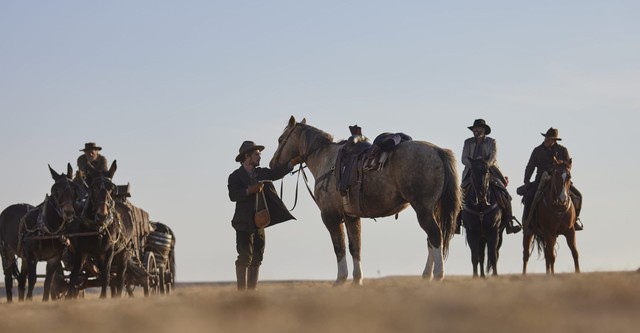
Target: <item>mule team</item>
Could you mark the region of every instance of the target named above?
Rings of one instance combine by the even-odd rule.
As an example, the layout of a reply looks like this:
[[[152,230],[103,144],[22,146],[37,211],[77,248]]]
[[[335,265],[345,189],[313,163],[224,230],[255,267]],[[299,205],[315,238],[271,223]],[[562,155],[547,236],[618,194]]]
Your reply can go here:
[[[260,166],[260,152],[265,148],[250,141],[243,142],[236,160],[242,166],[229,176],[229,198],[237,204],[232,224],[236,230],[238,257],[236,264],[238,290],[255,289],[264,250],[264,229],[253,224],[253,215],[258,208],[252,204],[260,191],[267,191],[267,204],[277,223],[293,218],[278,198],[272,184],[263,185],[262,181],[280,179],[297,164],[305,163],[316,181],[312,197],[321,211],[321,218],[330,234],[338,266],[336,284],[343,284],[348,278],[345,237],[346,228],[353,265],[353,284],[362,284],[360,225],[361,217],[373,218],[395,215],[410,205],[414,209],[419,224],[426,233],[428,254],[423,278],[444,279],[444,259],[447,254],[450,240],[461,224],[466,228],[476,276],[478,263],[483,276],[484,248],[488,247],[489,267],[497,275],[497,253],[502,240],[502,232],[517,233],[522,229],[512,221],[510,194],[506,191],[507,181],[497,166],[495,140],[486,136],[491,130],[484,120],[478,118],[470,128],[475,136],[465,141],[462,159],[464,167],[462,183],[458,179],[453,151],[422,141],[416,141],[401,133],[384,133],[371,144],[362,136],[359,126],[350,127],[353,135],[350,139],[335,143],[331,135],[306,123],[306,118],[299,122],[292,116],[278,141],[278,146],[268,168]],[[570,181],[571,159],[566,148],[559,145],[558,129],[551,128],[543,135],[546,139],[532,154],[525,172],[525,184],[517,191],[524,196],[525,212],[523,219],[523,275],[530,253],[531,242],[535,238],[544,249],[548,273],[553,273],[555,239],[561,234],[566,237],[574,258],[575,270],[579,272],[578,255],[575,245],[575,231],[582,228],[576,222],[582,197]],[[537,173],[534,182],[529,181],[535,169]]]

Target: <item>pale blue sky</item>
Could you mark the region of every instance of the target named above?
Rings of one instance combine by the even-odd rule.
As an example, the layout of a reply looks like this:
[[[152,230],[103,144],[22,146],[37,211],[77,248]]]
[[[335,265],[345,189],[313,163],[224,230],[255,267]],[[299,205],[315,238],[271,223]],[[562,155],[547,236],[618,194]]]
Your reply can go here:
[[[543,141],[540,133],[557,126],[574,159],[573,179],[586,197],[582,217],[586,229],[577,235],[583,271],[638,269],[640,265],[635,214],[638,156],[635,137],[640,111],[640,4],[636,1],[302,1],[3,1],[0,5],[0,149],[0,208],[19,202],[40,203],[52,183],[46,164],[61,172],[76,159],[85,141],[97,141],[110,161],[119,160],[114,182],[132,184],[132,202],[174,229],[178,238],[178,279],[182,281],[221,281],[234,279],[235,236],[229,222],[235,205],[227,199],[226,176],[239,166],[233,160],[242,141],[249,139],[266,146],[262,159],[266,165],[276,147],[278,137],[291,114],[342,139],[348,136],[348,125],[359,124],[371,138],[384,131],[399,131],[453,150],[458,159],[474,118],[484,118],[492,126],[499,150],[498,162],[509,179],[515,213],[522,214],[515,188],[523,182],[524,168],[532,149]],[[306,189],[293,213],[300,221],[269,228],[262,276],[266,279],[334,279],[337,273],[330,238]],[[396,219],[363,220],[363,269],[366,277],[421,274],[426,258],[425,237],[410,209]],[[453,238],[446,274],[471,274],[470,253],[463,236]],[[518,273],[521,268],[521,236],[506,236],[498,268],[503,273]],[[563,238],[559,242],[557,272],[572,271],[573,264]],[[286,177],[285,204],[292,207],[295,177]],[[544,262],[532,257],[530,272],[544,272]]]

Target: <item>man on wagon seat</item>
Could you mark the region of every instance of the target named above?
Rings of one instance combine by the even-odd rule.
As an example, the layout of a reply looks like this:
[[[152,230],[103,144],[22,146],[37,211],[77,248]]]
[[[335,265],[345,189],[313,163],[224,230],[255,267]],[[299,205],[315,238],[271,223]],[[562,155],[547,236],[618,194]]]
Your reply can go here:
[[[256,226],[254,220],[256,198],[263,190],[271,219],[271,225],[288,220],[295,219],[278,196],[272,184],[258,182],[264,180],[276,180],[282,178],[303,160],[298,156],[288,163],[273,169],[259,167],[261,158],[261,151],[266,147],[258,145],[251,141],[244,141],[239,149],[239,153],[234,160],[242,165],[228,176],[228,191],[230,200],[236,203],[234,215],[232,219],[232,225],[236,232],[236,247],[238,254],[235,264],[238,290],[255,290],[257,286],[259,270],[263,257],[265,246],[265,230]]]
[[[498,196],[501,192],[507,196],[506,200],[498,200],[504,202],[502,217],[502,224],[506,225],[506,229],[508,234],[520,232],[521,226],[513,224],[513,220],[511,202],[511,198],[506,188],[508,182],[498,167],[497,162],[497,148],[495,139],[486,136],[492,132],[490,126],[486,124],[485,119],[476,119],[472,125],[467,127],[473,132],[473,137],[466,139],[464,143],[462,157],[462,162],[465,167],[462,174],[462,189],[463,193],[467,191],[468,187],[471,186],[471,177],[469,176],[471,165],[470,159],[483,159],[489,163],[492,183],[499,187]],[[459,214],[458,223],[458,231],[461,226],[461,220],[462,214]]]
[[[518,189],[518,194],[523,195],[522,201],[524,205],[523,216],[523,221],[526,221],[543,173],[552,171],[554,163],[554,158],[563,163],[570,169],[572,165],[572,160],[567,149],[556,142],[561,140],[558,136],[558,129],[553,128],[549,128],[545,134],[541,133],[545,138],[542,144],[534,148],[525,169],[524,181],[524,185]],[[578,217],[581,209],[582,197],[581,193],[571,184],[570,192],[576,211],[576,217]],[[575,223],[574,230],[583,230],[582,223]],[[535,168],[536,176],[534,182],[529,182]]]
[[[108,172],[108,165],[106,157],[105,157],[98,152],[103,148],[98,146],[93,142],[89,142],[85,144],[84,149],[79,150],[85,153],[77,158],[77,162],[78,170],[76,174],[76,178],[78,178],[88,184],[90,181],[90,179],[86,179],[90,176],[89,168],[99,172]]]

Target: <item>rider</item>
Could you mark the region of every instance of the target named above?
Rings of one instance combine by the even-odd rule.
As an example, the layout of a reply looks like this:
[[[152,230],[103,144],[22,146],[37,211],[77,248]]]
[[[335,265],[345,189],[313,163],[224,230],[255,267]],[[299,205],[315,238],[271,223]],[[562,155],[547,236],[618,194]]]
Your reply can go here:
[[[525,186],[521,187],[525,192],[522,200],[524,204],[523,221],[526,221],[543,173],[551,170],[554,163],[554,158],[558,161],[565,164],[567,168],[571,168],[572,164],[572,160],[567,149],[556,142],[562,140],[558,135],[558,129],[550,127],[546,133],[540,133],[545,137],[544,142],[533,150],[525,170],[524,181]],[[578,217],[581,209],[582,195],[572,184],[570,192],[576,211],[576,217]],[[579,222],[574,225],[575,230],[582,230],[583,226]],[[530,179],[535,168],[537,172],[535,179],[531,184]]]
[[[503,175],[498,167],[496,158],[497,154],[496,140],[486,135],[491,134],[491,128],[486,123],[484,119],[476,119],[472,126],[467,126],[473,133],[473,137],[466,139],[463,146],[462,161],[465,167],[463,171],[461,188],[464,194],[470,185],[471,181],[469,174],[471,166],[471,159],[477,159],[481,158],[488,162],[492,179],[491,183],[496,185],[500,190],[499,192],[506,194],[507,198],[504,201],[502,224],[506,225],[506,229],[508,234],[520,232],[521,226],[513,224],[513,220],[511,202],[511,198],[506,188],[508,181]],[[462,214],[459,214],[458,223],[458,229],[455,231],[458,233],[462,222],[461,218]]]

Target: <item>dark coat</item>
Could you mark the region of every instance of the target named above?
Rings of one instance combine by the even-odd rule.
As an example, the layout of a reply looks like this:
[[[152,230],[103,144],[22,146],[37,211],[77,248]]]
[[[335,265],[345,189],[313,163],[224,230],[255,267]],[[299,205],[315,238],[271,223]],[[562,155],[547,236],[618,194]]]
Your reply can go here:
[[[257,228],[254,223],[255,206],[256,194],[247,195],[247,189],[250,184],[250,178],[243,166],[241,166],[231,174],[228,179],[228,188],[230,200],[236,203],[235,213],[232,219],[232,225],[237,231],[254,232]],[[289,220],[294,219],[285,205],[280,199],[273,185],[269,183],[265,183],[264,187],[265,195],[271,218],[270,226]],[[292,170],[287,164],[273,169],[256,167],[257,180],[275,180],[283,178],[286,174]]]
[[[97,171],[101,173],[106,173],[108,170],[108,163],[106,158],[102,155],[98,154],[97,158],[92,162],[88,161],[85,155],[80,155],[77,160],[78,171],[83,180],[88,181],[87,179],[89,166],[90,165]]]
[[[554,155],[558,160],[565,162],[570,169],[571,165],[571,158],[567,149],[563,146],[556,143],[550,148],[546,148],[543,143],[534,149],[531,155],[525,170],[524,180],[525,184],[529,182],[535,168],[536,174],[535,182],[537,182],[545,171],[550,171],[553,167],[553,159]]]

